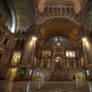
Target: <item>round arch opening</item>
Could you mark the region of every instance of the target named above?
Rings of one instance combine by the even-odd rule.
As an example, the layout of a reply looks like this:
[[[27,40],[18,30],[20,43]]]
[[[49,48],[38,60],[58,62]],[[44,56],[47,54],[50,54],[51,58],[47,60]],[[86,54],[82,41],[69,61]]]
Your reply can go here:
[[[61,20],[57,19],[52,19],[46,22],[41,25],[39,31],[40,29],[40,36],[41,38],[44,42],[50,38],[54,36],[63,36],[67,38],[72,41],[73,44],[76,44],[76,40],[77,42],[79,38],[79,29],[78,25],[77,25],[73,22],[69,20],[65,19],[59,19]]]

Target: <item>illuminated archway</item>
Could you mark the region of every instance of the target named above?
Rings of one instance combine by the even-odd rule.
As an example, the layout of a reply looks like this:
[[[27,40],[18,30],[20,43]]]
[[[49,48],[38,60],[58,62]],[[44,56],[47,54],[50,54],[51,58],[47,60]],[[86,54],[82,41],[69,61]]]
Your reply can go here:
[[[39,30],[40,30],[41,39],[43,39],[45,41],[51,37],[54,36],[63,36],[67,38],[73,42],[75,45],[76,42],[79,38],[79,29],[80,29],[78,25],[77,25],[71,21],[66,19],[53,19],[49,20],[41,25]]]

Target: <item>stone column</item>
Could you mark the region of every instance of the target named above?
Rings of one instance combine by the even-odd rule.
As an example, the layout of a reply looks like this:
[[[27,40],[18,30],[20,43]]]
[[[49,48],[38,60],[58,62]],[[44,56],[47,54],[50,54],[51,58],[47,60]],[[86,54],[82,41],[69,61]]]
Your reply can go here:
[[[76,61],[75,59],[74,62],[74,68],[77,68]]]
[[[41,59],[41,64],[40,66],[42,69],[43,65],[43,61],[45,60]]]
[[[70,63],[68,59],[67,60],[67,68],[71,67],[70,66]]]
[[[34,52],[33,47],[35,50],[34,45],[37,45],[35,44],[34,43],[32,38],[33,36],[32,35],[28,35],[28,37],[26,41],[25,46],[21,60],[21,63],[18,67],[17,77],[19,77],[20,79],[21,75],[20,77],[19,72],[21,68],[26,68],[25,75],[26,76],[21,76],[26,79],[30,79],[30,75],[29,72],[31,68],[32,70],[32,63],[33,59],[31,58],[34,58]]]
[[[34,49],[36,48],[34,48],[36,44],[36,42],[32,41],[32,36],[28,36],[28,38],[25,48],[22,60],[22,64],[32,64],[32,60],[34,52]]]

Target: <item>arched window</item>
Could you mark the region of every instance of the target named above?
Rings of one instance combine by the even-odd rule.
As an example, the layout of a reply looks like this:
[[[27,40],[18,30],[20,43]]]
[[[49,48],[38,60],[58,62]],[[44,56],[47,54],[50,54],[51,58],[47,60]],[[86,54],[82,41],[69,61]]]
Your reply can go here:
[[[45,7],[44,9],[44,13],[48,13],[48,7]]]
[[[67,14],[70,14],[70,8],[66,8]]]
[[[58,8],[58,13],[61,13],[61,8]]]
[[[62,8],[62,13],[65,14],[65,8]]]
[[[54,14],[57,14],[57,8],[54,8]]]
[[[74,14],[75,13],[74,8],[71,8],[71,13]]]
[[[52,7],[49,8],[49,13],[52,13]]]

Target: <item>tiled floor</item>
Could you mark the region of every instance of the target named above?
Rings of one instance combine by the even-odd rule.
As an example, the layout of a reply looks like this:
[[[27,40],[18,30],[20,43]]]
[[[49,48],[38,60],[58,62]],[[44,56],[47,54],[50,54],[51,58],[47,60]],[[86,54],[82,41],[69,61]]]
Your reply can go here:
[[[40,86],[41,82],[14,82],[4,81],[0,81],[0,92],[92,92],[92,82],[81,82],[78,89],[77,87],[78,85],[77,86],[75,82],[45,82],[41,85],[43,86]]]

